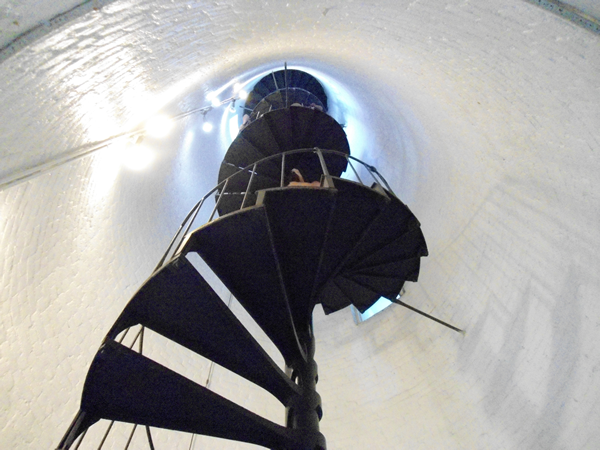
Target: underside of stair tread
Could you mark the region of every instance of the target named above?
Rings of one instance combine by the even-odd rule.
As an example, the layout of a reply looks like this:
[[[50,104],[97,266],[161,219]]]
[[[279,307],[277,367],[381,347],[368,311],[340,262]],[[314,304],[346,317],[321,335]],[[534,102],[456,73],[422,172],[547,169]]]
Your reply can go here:
[[[312,130],[314,129],[315,123],[319,118],[312,109],[308,109],[301,107],[295,106],[290,108],[291,121],[296,144],[300,148],[308,148],[316,146]]]
[[[186,242],[183,253],[194,251],[200,255],[270,338],[281,352],[287,363],[304,357],[299,346],[281,274],[280,266],[275,251],[270,227],[264,206],[256,206],[226,215],[194,231]]]
[[[281,109],[270,112],[264,115],[262,119],[266,120],[277,143],[279,148],[283,151],[291,150],[295,148],[294,143],[294,138],[292,132],[292,127],[289,109]],[[251,123],[249,127],[254,126]]]
[[[263,117],[261,117],[242,130],[240,133],[246,141],[251,143],[254,147],[258,149],[264,157],[280,153],[282,151],[279,146],[271,130],[269,122]]]
[[[307,73],[299,70],[291,69],[287,71],[287,81],[286,83],[285,71],[282,70],[270,73],[257,82],[253,89],[249,94],[245,104],[246,108],[253,110],[263,98],[277,90],[283,90],[286,86],[289,88],[300,88],[309,91],[319,99],[327,110],[327,97],[321,84],[313,77]]]
[[[330,217],[335,204],[337,192],[333,189],[297,187],[280,188],[265,191],[263,203],[268,215],[274,242],[294,320],[297,328],[308,326],[314,305],[311,300],[312,291],[325,238],[329,230]]]
[[[352,280],[343,276],[338,276],[334,278],[334,282],[340,289],[351,301],[354,306],[362,313],[375,303],[381,296],[380,294]]]
[[[249,411],[153,361],[111,340],[107,340],[96,355],[87,376],[82,396],[81,409],[87,414],[100,418],[231,439],[258,444],[271,448],[285,448],[292,443],[293,435],[292,431],[267,420]]]
[[[299,390],[267,354],[185,257],[178,257],[170,262],[158,272],[148,279],[128,304],[107,336],[113,339],[126,328],[134,325],[141,324],[232,371],[264,388],[286,405]]]
[[[375,253],[390,244],[410,230],[420,226],[419,222],[406,205],[393,196],[389,196],[390,202],[387,206],[370,225],[364,236],[354,249],[345,264],[350,267],[357,265],[364,259]]]
[[[410,259],[390,262],[375,266],[358,269],[348,273],[362,275],[390,277],[396,277],[408,281],[417,282],[420,269],[420,265],[421,257],[416,257]]]
[[[324,311],[327,315],[351,305],[351,299],[334,283],[333,279],[329,279],[320,291],[317,302],[321,303]]]
[[[406,280],[395,277],[388,277],[367,275],[356,273],[354,274],[348,274],[344,276],[361,285],[366,287],[373,291],[378,293],[382,297],[390,299],[395,299],[399,294]]]
[[[247,167],[251,165],[255,162],[264,158],[278,153],[277,148],[272,152],[266,144],[270,143],[262,135],[260,140],[257,144],[251,140],[255,133],[251,130],[259,129],[262,134],[266,133],[260,123],[252,127],[248,127],[241,132],[236,138],[224,158],[222,164],[230,164],[236,167],[241,168]],[[262,162],[259,168],[264,172],[268,172],[276,177],[280,170],[280,165],[278,159]],[[219,180],[225,178],[219,172]]]
[[[336,199],[336,206],[332,216],[330,228],[331,232],[327,236],[320,268],[315,288],[319,288],[344,260],[365,232],[371,222],[381,211],[389,201],[388,198],[361,184],[335,177],[331,177],[338,193]]]
[[[363,258],[360,262],[352,267],[352,270],[380,265],[396,261],[408,259],[416,257],[427,256],[427,249],[424,237],[420,227],[416,227],[411,229],[384,247]]]
[[[252,180],[251,191],[273,187],[273,184],[280,184],[280,168],[273,170],[266,167],[257,167],[256,171],[253,176],[251,170],[240,171],[240,169],[228,164],[221,165],[220,175],[223,175],[223,179],[230,177],[227,183],[227,192],[245,192],[251,177],[252,176]]]
[[[232,212],[238,211],[241,208],[245,194],[243,192],[239,193],[232,192],[223,194],[218,207],[219,216],[223,216]],[[247,207],[255,205],[257,197],[255,193],[248,193],[244,206]]]

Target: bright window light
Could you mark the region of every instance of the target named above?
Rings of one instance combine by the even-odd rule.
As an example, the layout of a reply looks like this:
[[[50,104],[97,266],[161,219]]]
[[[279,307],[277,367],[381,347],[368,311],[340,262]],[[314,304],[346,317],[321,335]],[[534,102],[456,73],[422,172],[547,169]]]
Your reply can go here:
[[[157,138],[161,138],[167,136],[172,129],[174,125],[174,123],[172,119],[164,115],[156,115],[147,120],[145,127],[146,133],[150,136]]]
[[[127,168],[134,171],[140,171],[148,167],[153,161],[155,156],[153,151],[144,145],[136,144],[135,145],[131,145],[126,148],[122,156],[122,163]]]
[[[248,96],[248,92],[246,90],[242,89],[240,91],[239,89],[238,95],[239,99],[244,100],[246,100]]]
[[[385,309],[390,306],[392,302],[386,298],[382,297],[375,302],[372,306],[363,313],[353,306],[351,306],[351,310],[353,318],[356,324],[358,324],[372,317]]]
[[[209,132],[213,129],[213,127],[212,123],[208,122],[204,122],[202,127],[203,131],[208,133]]]
[[[233,141],[236,137],[239,132],[238,117],[237,115],[233,115],[229,120],[228,126],[230,134],[231,140]]]
[[[233,89],[235,93],[239,92],[242,88],[244,86],[240,83],[235,83]]]
[[[215,97],[211,99],[211,104],[213,107],[217,107],[221,105],[221,101],[216,97]]]

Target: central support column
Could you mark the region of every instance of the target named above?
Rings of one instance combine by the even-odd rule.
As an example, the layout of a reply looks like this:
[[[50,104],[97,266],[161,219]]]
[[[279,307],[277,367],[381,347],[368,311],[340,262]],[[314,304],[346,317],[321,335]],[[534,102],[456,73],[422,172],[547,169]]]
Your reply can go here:
[[[320,396],[316,391],[316,386],[318,379],[318,368],[314,360],[315,348],[315,339],[310,325],[308,332],[299,334],[299,340],[305,351],[306,361],[300,361],[287,370],[289,374],[290,368],[292,379],[297,381],[301,389],[301,394],[287,409],[287,427],[300,431],[301,443],[299,447],[290,450],[326,450],[326,441],[324,435],[319,432],[319,423],[323,415]]]

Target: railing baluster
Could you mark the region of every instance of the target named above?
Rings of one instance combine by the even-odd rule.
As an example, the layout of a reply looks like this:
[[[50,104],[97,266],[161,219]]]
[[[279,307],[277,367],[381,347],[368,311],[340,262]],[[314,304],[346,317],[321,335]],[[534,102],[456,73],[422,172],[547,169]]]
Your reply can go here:
[[[196,215],[204,200],[203,199],[195,205],[189,212],[184,220],[179,227],[177,231],[173,237],[163,256],[155,268],[153,273],[157,271],[163,264],[168,254],[172,248],[182,229],[193,213],[196,209]],[[195,219],[195,214],[194,217]]]
[[[224,185],[219,195],[219,197],[211,214],[208,220],[208,223],[212,221],[215,214],[223,196],[226,190],[229,181],[231,177],[228,177],[225,181]]]
[[[319,158],[322,170],[324,175],[328,177],[330,175],[327,168],[321,149],[315,147],[315,149]]]
[[[373,167],[367,164],[364,164],[364,165],[367,169],[369,173],[372,177],[374,179],[375,183],[379,184],[379,180],[375,177],[373,170]]]
[[[281,176],[280,187],[284,187],[285,171],[285,162],[286,152],[282,153],[281,172]]]
[[[176,249],[174,253],[174,255],[178,254],[182,249],[181,247],[184,241],[185,235],[186,237],[189,232],[189,231],[195,220],[203,204],[207,197],[203,197],[200,202],[195,212],[188,223],[188,224]]]
[[[257,163],[255,163],[252,169],[252,171],[247,187],[246,191],[244,195],[242,203],[240,209],[243,209],[245,205],[245,203],[247,199],[248,194],[250,190],[254,175],[255,176]]]
[[[374,171],[374,172],[381,181],[388,191],[395,195],[395,194],[389,185],[384,177],[379,173],[375,167],[373,167]]]
[[[361,179],[349,158],[347,158],[348,164],[349,164],[357,179],[359,183],[364,185],[364,184]]]

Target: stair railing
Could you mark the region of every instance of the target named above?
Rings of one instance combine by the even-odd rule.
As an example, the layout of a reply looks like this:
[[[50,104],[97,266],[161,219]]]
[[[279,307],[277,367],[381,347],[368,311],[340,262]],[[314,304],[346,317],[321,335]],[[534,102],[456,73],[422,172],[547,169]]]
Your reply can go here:
[[[216,201],[207,223],[212,222],[231,179],[244,172],[250,172],[249,180],[244,191],[238,194],[243,194],[243,199],[239,210],[245,208],[249,196],[252,192],[252,183],[261,165],[272,160],[281,159],[280,187],[285,187],[286,156],[302,153],[312,153],[317,155],[319,159],[323,176],[330,176],[325,155],[333,155],[345,158],[358,182],[362,185],[366,185],[362,180],[353,162],[360,164],[366,169],[376,184],[383,185],[390,194],[395,195],[385,178],[378,172],[377,168],[343,152],[317,148],[305,148],[292,150],[269,156],[240,169],[220,182],[203,196],[192,208],[186,216],[173,237],[153,273],[159,270],[170,259],[179,253],[202,207],[210,196],[216,194]]]

